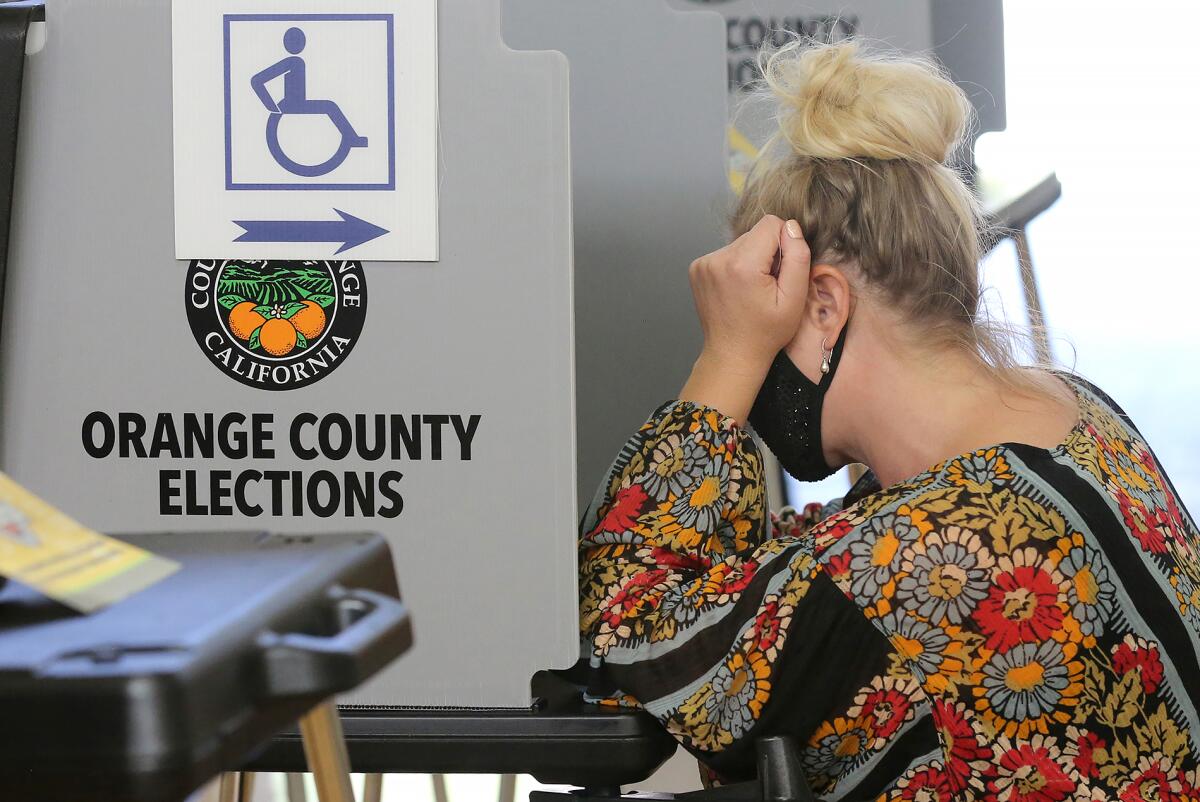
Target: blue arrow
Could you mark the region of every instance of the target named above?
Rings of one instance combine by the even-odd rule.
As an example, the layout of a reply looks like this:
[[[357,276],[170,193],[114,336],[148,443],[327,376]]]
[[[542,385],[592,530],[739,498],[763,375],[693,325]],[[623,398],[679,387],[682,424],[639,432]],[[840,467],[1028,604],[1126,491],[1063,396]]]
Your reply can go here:
[[[319,242],[344,243],[335,253],[340,253],[390,232],[382,228],[340,210],[334,209],[341,219],[334,221],[232,221],[245,230],[234,242]]]

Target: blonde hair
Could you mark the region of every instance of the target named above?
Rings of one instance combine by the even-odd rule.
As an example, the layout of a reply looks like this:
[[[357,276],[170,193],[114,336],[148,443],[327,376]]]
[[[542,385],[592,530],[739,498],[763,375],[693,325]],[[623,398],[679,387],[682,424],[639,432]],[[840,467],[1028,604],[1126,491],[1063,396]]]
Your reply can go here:
[[[954,165],[975,118],[967,96],[932,59],[911,55],[867,54],[856,40],[826,44],[798,38],[778,47],[767,46],[758,57],[762,79],[757,93],[774,103],[779,127],[754,162],[730,222],[735,237],[749,229],[766,213],[798,220],[816,262],[853,267],[863,291],[875,292],[888,306],[899,311],[925,339],[953,346],[976,359],[1009,389],[1038,392],[1038,385],[1020,363],[1017,353],[1031,336],[985,318],[981,309],[981,240],[989,232],[978,198]]]

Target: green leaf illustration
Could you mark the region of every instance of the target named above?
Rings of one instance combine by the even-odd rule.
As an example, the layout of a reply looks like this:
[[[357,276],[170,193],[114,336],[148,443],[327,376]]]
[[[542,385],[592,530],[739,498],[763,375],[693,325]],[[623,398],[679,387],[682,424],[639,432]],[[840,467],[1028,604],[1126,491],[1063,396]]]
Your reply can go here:
[[[296,348],[306,348],[308,345],[308,340],[302,333],[297,330],[296,333]]]
[[[260,347],[260,334],[262,326],[260,326],[254,330],[249,339],[248,344],[248,348],[252,350]]]
[[[326,294],[311,294],[308,299],[317,303],[324,308],[329,308],[336,300],[335,296]]]
[[[259,283],[257,279],[232,277],[224,276],[218,281],[217,287],[220,294],[235,294],[240,295],[245,299],[250,299],[256,296]]]
[[[306,308],[304,303],[293,301],[282,308],[282,317],[285,319],[289,319],[302,310]]]
[[[239,303],[245,302],[246,299],[240,295],[234,294],[227,294],[219,297],[216,301],[226,309],[231,309]]]
[[[274,307],[267,305],[259,305],[254,307],[254,311],[264,317],[270,317],[272,313]]]
[[[307,298],[313,294],[330,295],[335,291],[334,280],[327,268],[319,263],[275,262],[254,262],[232,261],[224,269],[217,283],[218,295],[237,295],[258,305],[267,306],[282,305]]]

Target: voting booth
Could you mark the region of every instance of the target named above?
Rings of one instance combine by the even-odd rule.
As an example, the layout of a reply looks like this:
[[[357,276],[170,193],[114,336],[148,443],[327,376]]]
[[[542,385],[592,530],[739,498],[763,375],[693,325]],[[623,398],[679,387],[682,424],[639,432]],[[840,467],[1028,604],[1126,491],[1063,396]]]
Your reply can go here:
[[[45,44],[26,59],[0,369],[3,376],[0,460],[9,474],[75,516],[106,532],[269,527],[276,531],[379,530],[391,545],[416,629],[412,653],[349,699],[355,703],[529,705],[529,679],[540,668],[571,665],[578,653],[576,628],[572,294],[566,59],[557,52],[513,52],[500,37],[500,1],[432,0],[325,4],[309,0],[217,3],[56,0],[46,5]],[[339,166],[329,165],[354,136],[356,142]]]
[[[577,488],[581,515],[620,447],[652,410],[679,391],[703,342],[687,279],[687,267],[695,258],[726,244],[724,215],[733,199],[725,178],[725,128],[728,116],[722,55],[724,31],[720,15],[696,7],[675,9],[662,0],[503,0],[503,35],[511,48],[561,51],[570,63],[570,82],[577,435]]]

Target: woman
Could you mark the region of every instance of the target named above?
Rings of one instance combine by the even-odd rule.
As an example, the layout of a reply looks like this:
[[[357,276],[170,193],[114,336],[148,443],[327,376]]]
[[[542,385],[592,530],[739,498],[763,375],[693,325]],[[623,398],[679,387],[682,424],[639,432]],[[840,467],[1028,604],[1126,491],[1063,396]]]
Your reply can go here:
[[[592,699],[645,707],[721,781],[754,776],[753,740],[768,733],[796,736],[812,790],[826,799],[1199,800],[1200,536],[1146,443],[1124,413],[1101,391],[1071,374],[1018,367],[1004,338],[979,319],[979,213],[971,192],[947,162],[958,148],[970,114],[965,95],[936,68],[920,60],[868,58],[853,43],[802,47],[795,42],[763,58],[764,79],[779,103],[780,134],[753,170],[732,221],[735,241],[693,263],[689,273],[706,343],[680,396],[657,410],[623,449],[585,517],[581,535],[581,621]],[[871,469],[842,502],[769,516],[760,460],[747,421],[795,477],[812,481],[854,461]]]

